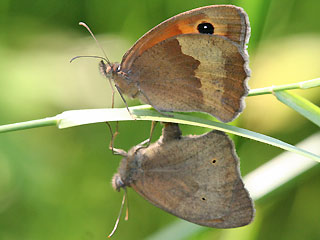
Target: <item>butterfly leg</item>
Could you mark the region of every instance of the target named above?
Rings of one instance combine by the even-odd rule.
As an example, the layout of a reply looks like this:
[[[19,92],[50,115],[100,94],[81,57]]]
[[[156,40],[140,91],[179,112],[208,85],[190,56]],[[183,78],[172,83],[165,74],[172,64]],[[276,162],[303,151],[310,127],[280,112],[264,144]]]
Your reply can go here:
[[[114,134],[112,131],[111,125],[107,122],[106,123],[110,131],[111,137],[110,143],[109,144],[109,148],[112,152],[112,154],[116,155],[120,155],[125,157],[127,156],[127,152],[123,151],[125,150],[114,148],[114,142],[115,138],[118,134],[119,133],[118,130],[118,122],[117,120],[116,130]]]
[[[100,61],[99,66],[100,72],[108,79],[112,93],[112,108],[114,108],[114,97],[115,91],[111,80],[111,76],[107,73],[107,68],[106,64],[102,61]]]
[[[149,138],[145,140],[139,144],[137,146],[136,151],[137,151],[142,148],[146,148],[149,147],[149,146],[151,142],[152,136],[154,132],[154,130],[158,122],[156,121],[152,121],[150,132]]]
[[[107,79],[110,81],[109,82],[112,92],[112,103],[111,107],[114,108],[114,97],[115,91],[112,84],[111,79]]]
[[[126,101],[124,98],[120,89],[116,84],[115,86],[120,96],[125,104],[128,111],[131,117],[135,120],[137,119],[135,117],[130,110]]]
[[[148,141],[147,142],[147,147],[150,145],[151,141],[154,131],[155,128],[158,122],[156,121],[152,121],[151,126],[149,137]]]

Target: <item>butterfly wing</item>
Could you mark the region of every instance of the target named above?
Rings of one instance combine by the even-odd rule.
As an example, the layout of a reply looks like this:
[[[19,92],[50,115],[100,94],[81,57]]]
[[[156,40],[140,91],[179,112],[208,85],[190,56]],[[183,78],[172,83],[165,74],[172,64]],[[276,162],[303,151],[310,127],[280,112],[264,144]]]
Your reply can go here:
[[[157,44],[145,51],[132,63],[131,68],[127,75],[130,80],[136,83],[142,93],[138,97],[143,101],[150,104],[156,108],[163,111],[200,111],[207,112],[224,122],[232,121],[242,110],[244,106],[244,101],[243,97],[246,96],[248,91],[246,81],[249,74],[247,63],[248,58],[245,52],[240,49],[239,44],[235,43],[224,37],[215,35],[201,34],[182,34],[163,41]]]
[[[180,140],[176,140],[153,147],[146,148],[139,151],[143,157],[141,163],[140,167],[134,178],[135,179],[131,185],[136,191],[152,203],[162,209],[172,214],[191,222],[210,227],[225,228],[237,227],[245,225],[251,222],[254,213],[253,204],[241,180],[239,170],[239,161],[234,151],[234,147],[231,141],[223,132],[213,131],[207,134],[197,137],[185,137]]]
[[[129,70],[133,61],[145,51],[160,42],[164,40],[180,34],[199,33],[197,28],[200,23],[207,22],[212,24],[215,29],[214,34],[221,36],[223,36],[240,45],[241,49],[245,49],[247,43],[250,35],[250,29],[248,17],[242,8],[230,5],[212,5],[191,10],[177,15],[161,23],[142,36],[127,52],[124,56],[121,64],[124,71]]]
[[[150,104],[157,109],[163,111],[200,111],[207,112],[224,122],[232,121],[242,111],[244,104],[243,98],[248,92],[246,81],[249,71],[247,64],[248,59],[246,48],[250,33],[249,21],[246,14],[241,8],[230,5],[219,5],[200,8],[179,14],[163,22],[145,34],[136,43],[124,56],[117,74],[114,78],[117,85],[122,92],[133,97],[137,97],[144,102]],[[197,27],[204,23],[213,25],[213,35],[201,34]]]

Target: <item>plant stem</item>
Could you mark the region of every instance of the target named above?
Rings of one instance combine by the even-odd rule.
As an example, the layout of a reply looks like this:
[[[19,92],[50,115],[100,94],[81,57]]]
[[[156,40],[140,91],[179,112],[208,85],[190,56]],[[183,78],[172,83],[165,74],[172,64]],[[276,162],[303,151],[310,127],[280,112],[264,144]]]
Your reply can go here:
[[[320,78],[316,78],[318,79],[314,79],[306,81],[295,83],[282,85],[276,86],[272,86],[263,88],[253,89],[249,92],[248,96],[254,96],[266,94],[271,94],[276,91],[288,90],[297,89],[306,89],[320,86]]]
[[[57,125],[59,120],[55,117],[49,117],[47,118],[41,119],[28,121],[24,122],[9,124],[0,126],[0,133],[8,132],[13,131],[22,130],[26,129],[35,128],[47,126],[53,126]]]
[[[48,126],[59,126],[60,120],[64,121],[66,118],[67,120],[72,117],[73,122],[78,119],[81,123],[79,116],[73,116],[74,114],[71,110],[64,113],[71,113],[70,117],[65,115],[61,116],[60,114],[54,117],[50,117],[41,119],[5,125],[0,126],[0,133],[27,129]],[[297,83],[261,88],[250,90],[248,96],[254,96],[266,94],[271,94],[276,91],[288,90],[295,89],[306,89],[320,86],[320,78],[310,80]],[[123,120],[130,120],[133,118],[126,116],[123,119],[122,115],[119,119],[113,119],[110,121]],[[114,117],[119,118],[120,115],[116,114],[115,113]],[[88,124],[89,122],[85,122],[86,123],[78,124],[76,125]],[[94,117],[90,122],[90,123],[94,123]],[[146,106],[141,106],[144,107]],[[73,111],[76,112],[78,111]],[[75,125],[70,125],[73,126]]]

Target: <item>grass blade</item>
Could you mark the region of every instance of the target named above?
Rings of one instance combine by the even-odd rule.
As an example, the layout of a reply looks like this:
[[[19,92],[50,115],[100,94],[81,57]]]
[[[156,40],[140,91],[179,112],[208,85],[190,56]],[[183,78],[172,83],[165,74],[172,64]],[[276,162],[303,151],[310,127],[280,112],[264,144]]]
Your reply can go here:
[[[67,128],[87,124],[102,122],[113,121],[136,120],[142,120],[166,122],[171,122],[190,125],[223,131],[229,133],[248,138],[257,141],[278,147],[282,149],[296,153],[305,156],[314,160],[320,162],[320,156],[298,148],[289,144],[274,138],[258,133],[245,129],[219,122],[209,120],[202,118],[191,116],[185,113],[169,113],[174,117],[168,117],[161,114],[148,105],[143,105],[135,107],[131,107],[130,110],[134,118],[129,114],[126,108],[102,109],[77,110],[67,111],[54,117],[19,123],[0,126],[0,132],[4,132],[49,125],[56,125],[60,128]]]
[[[280,101],[296,111],[314,123],[320,127],[320,108],[308,100],[298,95],[293,93],[289,93],[288,91],[278,91],[274,92],[274,94],[277,98]]]
[[[0,126],[0,133],[22,130],[34,128],[49,126],[53,126],[58,125],[58,119],[55,117],[49,117],[47,118],[41,119],[28,121],[4,125]]]
[[[311,88],[318,87],[320,86],[320,78],[316,78],[316,79],[309,80],[296,83],[287,84],[283,85],[273,86],[255,89],[250,90],[248,96],[254,96],[268,94],[272,94],[277,91],[289,90],[298,89],[307,89]]]
[[[310,158],[316,161],[320,162],[320,156],[317,155],[291,145],[279,140],[259,133],[226,124],[188,115],[183,113],[170,113],[174,117],[168,117],[161,114],[156,111],[151,107],[147,105],[142,105],[144,106],[133,107],[129,108],[136,120],[144,120],[166,122],[171,122],[190,125],[223,131],[229,133],[244,137],[281,148]],[[80,110],[68,111],[58,115],[60,119],[58,128],[63,128],[98,122],[129,120],[133,120],[132,118],[125,108],[120,109],[100,109]]]

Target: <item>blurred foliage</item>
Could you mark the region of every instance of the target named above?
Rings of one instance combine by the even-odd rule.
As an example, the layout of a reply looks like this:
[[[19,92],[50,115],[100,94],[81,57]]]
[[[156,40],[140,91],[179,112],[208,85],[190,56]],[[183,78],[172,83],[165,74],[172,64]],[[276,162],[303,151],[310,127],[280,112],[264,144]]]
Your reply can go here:
[[[316,0],[294,0],[182,1],[168,0],[108,1],[91,1],[71,0],[41,1],[1,0],[0,5],[0,78],[0,102],[1,124],[30,120],[55,115],[65,110],[90,108],[111,107],[110,85],[100,76],[96,59],[80,59],[69,65],[70,58],[79,55],[102,55],[87,31],[78,25],[78,21],[84,21],[91,27],[112,61],[120,61],[123,54],[141,35],[163,20],[189,9],[212,4],[235,4],[244,8],[249,15],[252,31],[249,48],[252,76],[249,85],[253,88],[301,81],[319,77],[320,37],[319,17],[320,2]],[[54,128],[45,128],[4,134],[0,135],[0,239],[8,240],[17,239],[104,239],[111,231],[120,207],[122,195],[112,190],[110,181],[117,168],[120,158],[111,154],[107,147],[111,137],[105,123],[58,131]],[[200,235],[190,237],[190,239],[319,239],[320,209],[318,202],[320,195],[320,168],[314,168],[280,191],[256,203],[256,219],[251,225],[239,229],[221,230],[205,228]],[[240,126],[269,135],[294,144],[316,132],[318,128],[295,112],[277,101],[272,95],[247,98],[247,108],[236,123]],[[129,222],[121,221],[115,239],[141,239],[165,227],[176,218],[151,205],[129,189]],[[243,175],[279,154],[281,150],[259,143],[235,137]],[[120,122],[120,133],[115,145],[126,150],[149,137],[150,122]],[[306,91],[295,91],[319,105],[320,101],[319,88]],[[184,134],[200,134],[204,129],[183,126]],[[153,139],[157,139],[161,133],[159,125]],[[116,100],[117,107],[122,104],[119,96]],[[133,105],[139,102],[129,101]]]

